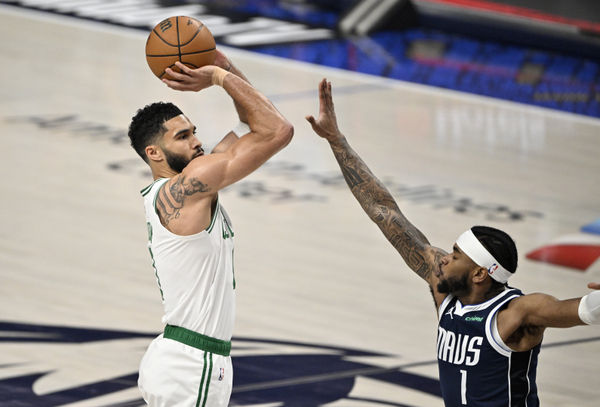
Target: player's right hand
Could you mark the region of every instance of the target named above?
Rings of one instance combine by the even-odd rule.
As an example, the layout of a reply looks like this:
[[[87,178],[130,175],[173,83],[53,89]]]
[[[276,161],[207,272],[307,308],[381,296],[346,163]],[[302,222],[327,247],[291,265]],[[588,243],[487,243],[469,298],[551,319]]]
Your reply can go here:
[[[306,120],[310,123],[314,131],[320,136],[326,139],[330,142],[343,139],[343,136],[339,130],[338,126],[332,97],[331,82],[329,82],[324,78],[319,85],[319,96],[320,106],[318,119],[315,119],[312,115],[306,116]]]
[[[165,71],[173,80],[164,79],[162,80],[166,85],[175,90],[184,91],[199,91],[213,85],[213,75],[214,69],[219,69],[212,65],[205,66],[195,69],[191,69],[178,61],[175,65],[182,71],[180,73],[168,68]]]

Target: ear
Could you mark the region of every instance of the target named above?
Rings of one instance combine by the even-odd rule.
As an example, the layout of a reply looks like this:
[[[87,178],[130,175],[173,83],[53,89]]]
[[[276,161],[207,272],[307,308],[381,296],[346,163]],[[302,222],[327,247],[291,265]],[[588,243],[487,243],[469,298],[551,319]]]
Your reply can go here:
[[[488,271],[486,268],[482,267],[478,267],[474,270],[473,275],[473,282],[476,283],[480,283],[484,282],[488,275]]]
[[[149,145],[145,147],[145,151],[147,158],[148,156],[149,161],[153,161],[158,162],[163,161],[163,157],[162,150],[156,145]]]

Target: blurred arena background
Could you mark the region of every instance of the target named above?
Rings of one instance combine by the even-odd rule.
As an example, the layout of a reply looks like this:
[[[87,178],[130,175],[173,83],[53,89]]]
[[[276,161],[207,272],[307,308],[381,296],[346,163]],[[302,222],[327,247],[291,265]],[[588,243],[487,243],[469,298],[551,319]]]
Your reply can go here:
[[[487,0],[291,1],[1,0],[0,128],[6,153],[0,167],[4,175],[0,240],[0,307],[0,406],[142,406],[136,386],[138,363],[149,341],[162,330],[160,299],[147,253],[142,203],[138,191],[151,181],[145,166],[128,145],[126,129],[137,108],[160,99],[177,103],[198,127],[200,139],[210,147],[237,122],[230,100],[215,88],[195,95],[170,91],[151,74],[143,57],[147,31],[166,16],[191,15],[206,23],[225,52],[294,124],[296,131],[292,144],[256,173],[221,193],[236,228],[237,321],[233,345],[235,376],[231,405],[262,407],[441,406],[435,356],[435,312],[426,286],[409,270],[353,200],[326,145],[313,134],[303,117],[318,110],[316,86],[322,76],[332,80],[340,127],[374,172],[382,178],[407,214],[437,247],[450,248],[457,235],[473,224],[489,224],[509,231],[520,250],[520,268],[512,283],[526,292],[543,291],[564,299],[585,294],[587,281],[600,281],[600,141],[600,6],[597,1]],[[538,385],[543,406],[597,406],[600,332],[595,326],[548,331],[540,358]]]

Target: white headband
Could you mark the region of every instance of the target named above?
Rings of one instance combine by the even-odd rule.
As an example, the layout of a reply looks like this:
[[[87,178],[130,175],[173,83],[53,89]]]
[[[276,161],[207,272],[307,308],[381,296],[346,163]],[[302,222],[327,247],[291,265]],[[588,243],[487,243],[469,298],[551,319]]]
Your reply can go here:
[[[512,273],[505,269],[487,250],[476,237],[470,229],[460,235],[455,244],[478,265],[487,269],[490,276],[495,280],[503,284],[507,282]]]

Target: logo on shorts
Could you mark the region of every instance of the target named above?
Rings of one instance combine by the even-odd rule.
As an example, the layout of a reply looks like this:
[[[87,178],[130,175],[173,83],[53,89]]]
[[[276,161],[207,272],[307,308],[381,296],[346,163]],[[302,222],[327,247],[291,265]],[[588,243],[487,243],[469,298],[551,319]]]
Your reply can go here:
[[[220,381],[222,381],[224,378],[225,374],[225,370],[224,368],[220,368],[218,379]]]

